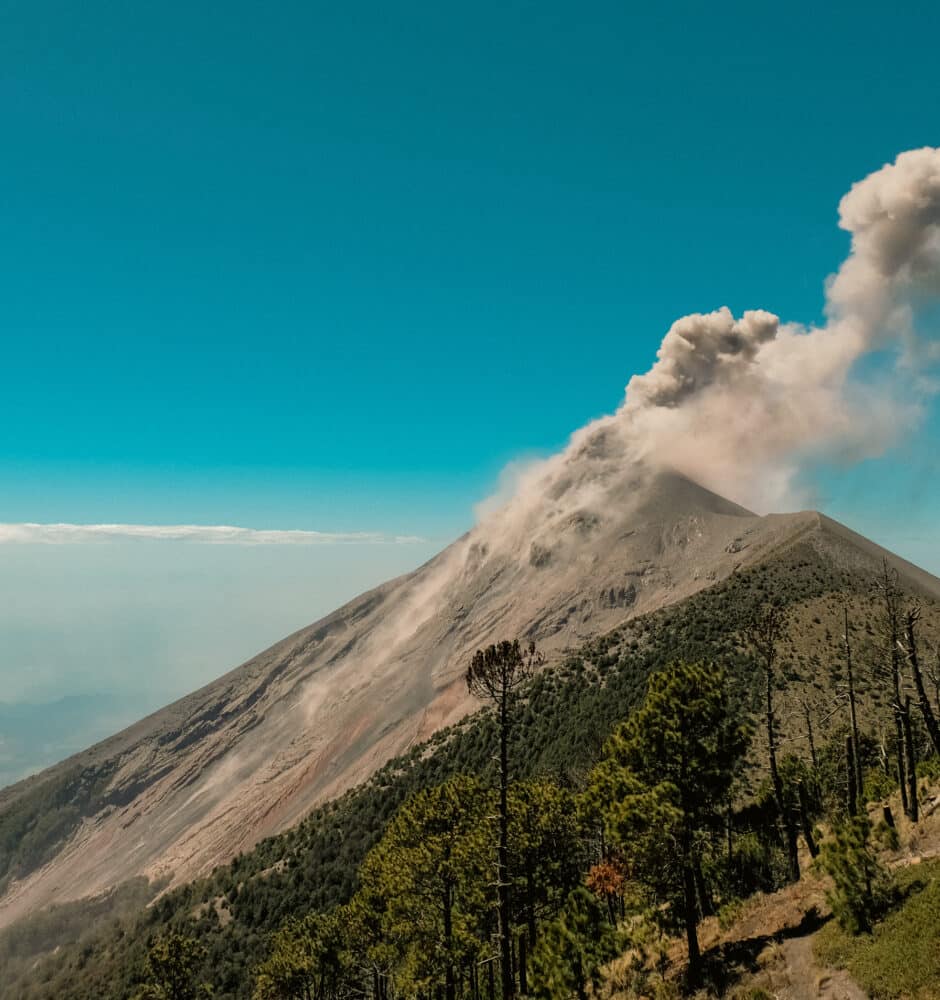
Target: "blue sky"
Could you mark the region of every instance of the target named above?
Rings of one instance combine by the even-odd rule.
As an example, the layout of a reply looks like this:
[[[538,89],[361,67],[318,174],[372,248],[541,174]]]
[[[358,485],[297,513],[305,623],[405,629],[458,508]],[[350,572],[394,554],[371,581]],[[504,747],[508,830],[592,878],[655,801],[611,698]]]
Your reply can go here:
[[[764,307],[803,323],[819,319],[825,281],[848,250],[835,208],[849,185],[906,148],[940,143],[940,82],[935,63],[940,11],[930,4],[761,4],[487,3],[57,3],[29,0],[0,7],[0,340],[0,521],[218,524],[422,535],[426,546],[318,551],[305,566],[301,607],[262,584],[298,553],[268,553],[264,574],[243,554],[221,570],[203,555],[205,581],[237,580],[261,624],[234,643],[248,655],[289,623],[300,625],[358,588],[407,567],[466,528],[506,461],[557,448],[572,430],[618,404],[629,375],[647,369],[670,322],[691,310]],[[820,492],[826,509],[940,572],[940,548],[931,538],[940,498],[931,421],[901,459],[825,475]],[[50,632],[81,608],[85,627],[125,628],[107,559],[83,546],[26,561],[0,550],[0,589],[58,593],[60,605],[47,611]],[[173,613],[165,573],[147,571],[136,548],[123,559],[141,572],[124,580],[170,633]],[[181,691],[231,665],[236,651],[192,638],[210,661],[165,685]],[[21,642],[8,634],[0,665],[9,698],[26,697]],[[85,598],[70,598],[56,559],[70,559]],[[347,556],[358,567],[341,586],[335,570]],[[226,609],[206,614],[224,630]]]

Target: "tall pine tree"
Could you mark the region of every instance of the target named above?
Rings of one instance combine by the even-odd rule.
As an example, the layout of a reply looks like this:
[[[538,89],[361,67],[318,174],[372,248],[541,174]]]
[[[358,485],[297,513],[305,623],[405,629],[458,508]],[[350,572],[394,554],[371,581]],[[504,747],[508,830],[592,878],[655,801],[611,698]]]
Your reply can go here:
[[[699,914],[697,875],[702,870],[702,845],[711,831],[722,829],[722,813],[749,740],[749,728],[740,721],[741,713],[732,710],[724,671],[718,666],[678,663],[653,676],[643,706],[610,737],[604,757],[592,774],[588,797],[603,819],[609,837],[627,859],[637,880],[647,886],[651,894],[670,901],[687,937],[691,979],[696,976],[700,959],[697,929]]]

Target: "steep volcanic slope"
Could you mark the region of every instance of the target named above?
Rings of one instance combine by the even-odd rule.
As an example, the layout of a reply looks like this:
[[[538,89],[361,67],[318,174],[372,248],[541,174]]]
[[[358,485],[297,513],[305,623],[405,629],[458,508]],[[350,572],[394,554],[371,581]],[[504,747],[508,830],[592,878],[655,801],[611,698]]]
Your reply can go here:
[[[418,570],[359,597],[320,622],[293,635],[221,679],[74,759],[2,793],[0,809],[10,811],[78,769],[91,794],[84,796],[83,817],[45,865],[21,871],[0,900],[0,925],[50,902],[81,897],[138,874],[181,881],[205,871],[296,820],[316,802],[352,786],[409,745],[471,709],[461,678],[468,656],[480,645],[508,636],[532,637],[549,656],[632,617],[680,600],[744,567],[807,538],[841,563],[870,566],[881,559],[882,549],[815,513],[759,517],[674,474],[637,474],[608,485],[598,502],[528,510],[481,525]],[[940,596],[940,582],[895,559],[910,585]]]

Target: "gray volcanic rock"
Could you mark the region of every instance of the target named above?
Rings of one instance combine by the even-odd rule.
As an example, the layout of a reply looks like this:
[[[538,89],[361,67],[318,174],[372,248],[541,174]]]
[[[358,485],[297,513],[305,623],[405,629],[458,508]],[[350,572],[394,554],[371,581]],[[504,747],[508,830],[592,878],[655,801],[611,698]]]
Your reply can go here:
[[[291,636],[211,684],[72,759],[0,793],[0,813],[68,769],[84,768],[103,788],[83,820],[45,865],[22,875],[0,898],[0,926],[47,904],[90,895],[138,874],[180,882],[201,874],[301,818],[313,805],[362,781],[387,760],[473,709],[462,678],[469,657],[476,648],[504,637],[532,638],[550,659],[583,640],[607,631],[629,618],[671,604],[806,539],[846,567],[875,567],[884,550],[819,514],[810,512],[760,517],[675,474],[639,471],[615,477],[593,495],[574,489],[555,468],[533,502],[525,493],[417,570],[358,597],[329,616]],[[892,557],[910,586],[940,597],[940,581]]]

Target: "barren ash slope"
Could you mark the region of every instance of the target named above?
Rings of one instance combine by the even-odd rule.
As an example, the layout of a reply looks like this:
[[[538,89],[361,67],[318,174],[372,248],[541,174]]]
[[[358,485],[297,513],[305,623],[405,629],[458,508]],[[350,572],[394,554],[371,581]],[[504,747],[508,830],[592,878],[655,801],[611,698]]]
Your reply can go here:
[[[811,546],[816,558],[867,577],[880,565],[883,550],[816,513],[758,516],[725,499],[728,495],[761,510],[791,508],[805,462],[850,461],[879,454],[916,422],[933,384],[916,360],[936,357],[932,323],[918,323],[918,310],[934,303],[940,266],[940,148],[909,151],[853,186],[839,205],[840,225],[851,234],[851,252],[826,285],[826,324],[808,329],[759,309],[735,318],[727,308],[680,318],[667,332],[651,370],[630,380],[621,408],[579,430],[563,451],[521,473],[507,502],[483,515],[473,530],[412,574],[373,590],[207,687],[68,762],[0,793],[0,925],[49,903],[88,895],[137,874],[183,882],[296,820],[313,804],[358,783],[393,755],[469,711],[461,674],[473,649],[514,635],[534,639],[549,656],[633,617],[676,603],[736,572]],[[874,352],[898,359],[891,376],[871,385],[859,382],[857,361]],[[893,557],[909,591],[940,598],[940,581]]]

